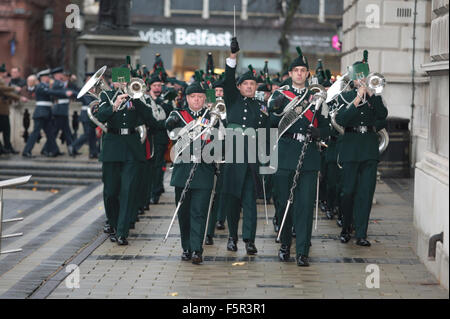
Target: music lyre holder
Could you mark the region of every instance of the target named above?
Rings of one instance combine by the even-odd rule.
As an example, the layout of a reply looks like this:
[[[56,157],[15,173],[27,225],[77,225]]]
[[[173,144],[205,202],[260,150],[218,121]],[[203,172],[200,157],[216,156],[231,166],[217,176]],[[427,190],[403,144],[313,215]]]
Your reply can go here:
[[[24,234],[22,233],[18,233],[3,235],[2,237],[2,224],[9,222],[22,221],[24,218],[17,218],[7,219],[3,220],[3,188],[5,188],[25,184],[31,179],[32,175],[0,181],[0,254],[5,254],[18,252],[22,251],[22,248],[1,251],[1,240],[4,239],[21,236]]]

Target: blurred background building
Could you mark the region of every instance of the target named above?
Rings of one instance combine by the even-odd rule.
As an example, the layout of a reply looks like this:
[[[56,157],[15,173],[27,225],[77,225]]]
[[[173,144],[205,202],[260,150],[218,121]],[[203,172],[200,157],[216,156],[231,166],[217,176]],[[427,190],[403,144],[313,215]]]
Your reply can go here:
[[[156,53],[160,53],[164,61],[164,65],[169,74],[188,81],[196,69],[205,68],[207,52],[212,52],[218,73],[224,70],[225,60],[229,53],[229,44],[234,32],[233,23],[234,5],[236,13],[236,35],[240,43],[241,51],[237,72],[244,71],[250,63],[257,69],[263,69],[265,59],[269,61],[270,73],[282,72],[279,41],[282,24],[281,13],[281,3],[290,1],[264,0],[242,0],[230,1],[208,0],[187,1],[181,0],[161,0],[157,1],[135,0],[132,3],[131,16],[133,28],[138,29],[140,38],[149,44],[141,50],[140,64],[152,65]],[[343,0],[309,1],[302,0],[299,4],[291,27],[293,31],[289,38],[291,51],[293,55],[298,44],[308,56],[311,66],[315,68],[317,59],[321,57],[326,67],[335,72],[340,71],[340,62],[339,51],[332,46],[332,38],[338,34],[342,21]],[[92,0],[85,1],[86,31],[96,23],[96,16],[99,4]]]

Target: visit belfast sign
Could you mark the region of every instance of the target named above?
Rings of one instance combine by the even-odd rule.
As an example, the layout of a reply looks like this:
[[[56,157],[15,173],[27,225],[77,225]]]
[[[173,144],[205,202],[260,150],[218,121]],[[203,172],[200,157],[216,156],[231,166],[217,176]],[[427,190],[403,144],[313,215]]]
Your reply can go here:
[[[146,31],[141,30],[139,33],[141,39],[151,44],[168,45],[198,46],[225,47],[231,42],[232,34],[228,31],[221,33],[212,32],[207,29],[197,29],[190,31],[184,28],[180,28],[170,29],[166,28],[158,29],[151,28]]]

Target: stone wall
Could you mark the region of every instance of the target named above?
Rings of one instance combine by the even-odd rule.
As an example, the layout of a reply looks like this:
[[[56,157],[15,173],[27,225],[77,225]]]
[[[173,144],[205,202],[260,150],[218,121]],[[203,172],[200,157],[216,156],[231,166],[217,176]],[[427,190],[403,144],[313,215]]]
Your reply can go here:
[[[412,102],[412,77],[414,0],[344,0],[343,29],[343,45],[341,65],[343,74],[347,66],[362,59],[362,53],[365,48],[369,51],[369,64],[371,71],[380,72],[386,77],[386,87],[383,96],[386,102],[390,116],[410,119],[410,129],[412,129],[411,162],[412,168],[416,161],[420,160],[426,145],[428,126],[427,108],[428,94],[428,77],[426,73],[420,66],[430,61],[429,55],[430,45],[430,23],[431,1],[417,0],[415,71],[415,77],[414,110],[411,106]]]
[[[28,129],[28,133],[31,134],[33,127],[34,123],[32,118],[35,107],[35,101],[30,101],[25,103],[14,104],[10,106],[10,112],[11,136],[11,142],[13,146],[17,151],[22,152],[25,145],[23,137],[24,130],[23,121],[25,110],[27,109],[30,114],[30,126]],[[75,110],[79,116],[80,115],[81,109],[81,103],[75,102],[71,102],[69,106],[69,125],[72,131],[72,117]],[[39,155],[39,153],[46,141],[44,130],[41,131],[42,138],[40,143],[36,143],[33,149],[33,155]],[[62,145],[59,137],[60,133],[58,134],[57,143],[61,152],[67,153],[67,148],[66,144]],[[81,121],[77,132],[79,137],[83,132]]]
[[[415,176],[414,223],[416,232],[415,241],[416,252],[427,267],[440,281],[442,285],[448,289],[449,285],[449,202],[449,143],[448,139],[449,133],[449,46],[448,42],[449,32],[449,0],[432,0],[430,40],[430,62],[420,66],[429,75],[429,93],[427,101],[427,110],[426,115],[428,123],[426,147],[420,160],[416,163]],[[428,259],[428,245],[430,236],[444,232],[443,244],[438,241],[435,259]]]

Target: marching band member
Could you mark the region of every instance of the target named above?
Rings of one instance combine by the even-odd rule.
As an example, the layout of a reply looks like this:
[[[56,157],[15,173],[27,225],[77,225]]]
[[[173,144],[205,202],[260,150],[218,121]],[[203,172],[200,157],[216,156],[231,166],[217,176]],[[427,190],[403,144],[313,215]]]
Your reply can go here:
[[[238,229],[241,207],[243,211],[242,237],[245,244],[247,255],[253,255],[257,253],[255,242],[257,219],[256,199],[262,190],[258,169],[258,163],[249,163],[248,139],[257,137],[243,134],[244,140],[244,163],[224,163],[223,168],[224,179],[223,186],[224,201],[229,231],[227,250],[232,251],[237,251]],[[224,82],[224,95],[227,108],[227,128],[235,129],[240,128],[243,132],[248,128],[266,128],[268,121],[267,107],[260,101],[254,98],[257,86],[256,77],[252,69],[244,74],[236,81],[235,75],[236,69],[236,59],[239,46],[236,38],[233,38],[230,47],[231,53],[226,62],[226,68]],[[239,149],[233,139],[233,162],[236,158],[236,153]]]
[[[320,138],[325,139],[329,134],[329,122],[326,117],[328,110],[322,106],[319,114],[315,114],[313,106],[281,136],[278,145],[278,152],[279,156],[278,169],[274,176],[274,182],[279,212],[284,212],[298,163],[306,137],[310,134],[313,140],[305,151],[302,165],[294,192],[292,207],[288,210],[284,226],[281,231],[281,246],[278,254],[280,261],[288,261],[290,257],[290,249],[292,238],[292,223],[296,233],[296,258],[298,266],[309,266],[308,258],[310,246],[313,217],[313,211],[316,194],[317,176],[320,169],[320,155],[318,146],[315,142]],[[312,93],[305,85],[310,74],[308,62],[298,46],[297,48],[298,56],[291,64],[289,68],[289,74],[292,84],[287,87],[282,87],[273,94],[269,101],[269,111],[273,120],[272,125],[278,125],[277,120],[280,120],[285,107],[295,96],[305,96],[299,106],[304,111],[309,103],[309,97]],[[281,223],[282,216],[278,214],[278,223]]]
[[[191,143],[190,147],[191,161],[185,162],[176,160],[174,164],[170,185],[175,187],[175,198],[177,206],[180,200],[182,201],[178,214],[181,238],[181,244],[183,251],[181,259],[185,261],[192,260],[193,265],[202,263],[203,259],[202,255],[203,251],[202,247],[211,192],[213,187],[214,175],[214,163],[207,164],[202,161],[194,167],[197,155],[199,150]],[[202,123],[208,124],[209,118],[209,114],[206,108],[206,92],[201,83],[197,81],[187,87],[186,91],[187,107],[180,109],[173,110],[170,114],[166,121],[166,127],[168,131],[183,127],[189,123],[201,119]],[[181,198],[188,179],[190,183],[183,198]],[[192,180],[189,180],[189,176],[194,168]]]
[[[354,83],[355,88],[349,92],[342,93],[338,104],[345,103],[345,107],[341,108],[336,116],[336,123],[346,128],[339,152],[339,163],[342,167],[342,189],[340,195],[340,201],[343,217],[343,225],[340,239],[342,243],[347,243],[351,238],[351,231],[352,217],[354,216],[354,226],[356,231],[357,245],[366,246],[371,245],[367,239],[367,230],[374,192],[375,192],[377,167],[379,159],[378,136],[376,132],[386,126],[386,119],[388,112],[380,96],[376,96],[365,84],[366,78],[369,73],[368,54],[365,49],[363,60],[355,62],[349,70],[349,74]]]

